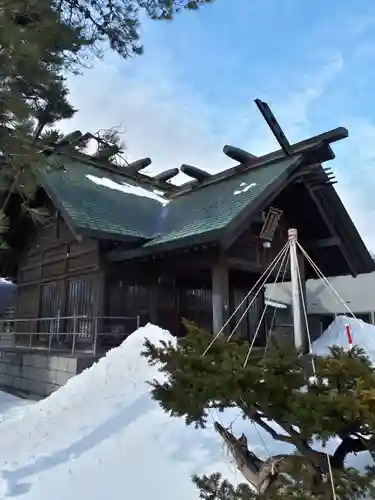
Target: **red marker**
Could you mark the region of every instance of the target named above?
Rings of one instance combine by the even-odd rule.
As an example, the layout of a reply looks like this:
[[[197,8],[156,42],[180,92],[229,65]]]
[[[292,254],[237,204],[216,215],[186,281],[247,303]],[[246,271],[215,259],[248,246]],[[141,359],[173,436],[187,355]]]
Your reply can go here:
[[[352,348],[353,343],[351,333],[349,324],[346,324],[346,332],[348,340],[349,346],[349,348]]]

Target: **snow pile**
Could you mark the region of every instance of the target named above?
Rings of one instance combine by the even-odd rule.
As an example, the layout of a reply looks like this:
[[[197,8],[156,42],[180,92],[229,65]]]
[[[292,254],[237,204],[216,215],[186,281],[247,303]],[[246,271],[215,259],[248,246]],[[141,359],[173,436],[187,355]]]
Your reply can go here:
[[[345,325],[349,325],[353,344],[361,347],[369,358],[371,362],[375,365],[375,326],[364,322],[361,320],[344,316],[337,316],[336,318],[322,335],[312,345],[312,352],[318,355],[325,356],[330,354],[330,347],[335,346],[343,347],[346,351],[350,349],[348,338]],[[357,455],[352,454],[348,455],[346,466],[353,466],[360,470],[369,465],[373,465],[373,459],[369,453],[364,452]],[[332,452],[339,442],[338,440],[331,440],[324,451]]]
[[[0,392],[0,424],[9,418],[13,418],[18,415],[22,414],[24,406],[33,402],[30,400],[25,400],[10,394],[4,392]]]
[[[151,367],[140,354],[146,337],[155,343],[172,338],[169,333],[154,326],[148,325],[139,329],[119,347],[111,351],[95,365],[70,381],[50,397],[37,403],[22,403],[0,393],[0,500],[19,497],[25,500],[121,500],[125,497],[134,500],[197,500],[198,492],[191,481],[191,474],[220,472],[232,482],[243,482],[243,478],[223,453],[222,441],[212,427],[202,431],[186,427],[183,420],[170,418],[151,397],[148,381],[162,376],[155,367]],[[261,429],[237,418],[232,430],[236,435],[245,431],[252,450],[262,458],[275,454],[293,451],[291,446],[273,440]],[[318,352],[345,334],[345,327],[337,329],[332,326],[313,346]],[[212,415],[227,427],[238,415],[238,411],[229,410],[223,414]],[[366,454],[361,454],[349,463],[358,467],[370,462]],[[353,327],[353,340],[362,345],[367,336],[361,340]],[[368,337],[375,332],[372,326]]]
[[[197,500],[197,490],[190,480],[193,473],[222,472],[233,481],[233,471],[228,471],[219,436],[211,429],[197,431],[193,428],[187,428],[183,420],[170,418],[150,396],[149,379],[161,376],[156,367],[150,367],[145,359],[140,356],[145,336],[154,342],[171,338],[170,334],[150,324],[136,332],[92,367],[69,381],[65,386],[43,401],[25,405],[21,410],[4,419],[0,426],[0,470],[2,474],[0,485],[0,499],[18,496],[30,500],[100,500],[130,498],[134,500],[176,500]]]
[[[342,347],[345,349],[349,350],[349,344],[346,329],[346,325],[349,325],[353,344],[362,348],[375,366],[375,326],[371,325],[360,320],[343,316],[338,316],[323,334],[312,345],[312,349],[313,353],[324,356],[330,354],[329,347],[335,345]]]

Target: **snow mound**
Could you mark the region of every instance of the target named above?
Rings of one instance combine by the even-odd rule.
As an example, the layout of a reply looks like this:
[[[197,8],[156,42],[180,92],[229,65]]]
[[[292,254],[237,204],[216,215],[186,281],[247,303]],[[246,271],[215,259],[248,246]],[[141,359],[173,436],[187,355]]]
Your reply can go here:
[[[170,418],[151,397],[148,381],[162,376],[156,367],[150,367],[145,359],[140,355],[146,337],[155,343],[171,339],[170,333],[149,324],[134,333],[119,347],[110,351],[107,355],[81,374],[71,379],[67,384],[45,400],[29,404],[3,420],[0,426],[0,499],[20,496],[27,500],[104,500],[128,497],[134,500],[176,500],[196,500],[198,492],[190,480],[193,473],[209,473],[219,471],[228,477],[228,471],[219,436],[211,429],[197,431],[193,428],[187,428],[183,420]],[[233,470],[229,477],[233,481]]]
[[[183,420],[169,417],[151,397],[148,381],[154,378],[163,379],[157,367],[150,367],[146,359],[140,356],[146,337],[156,344],[162,340],[173,340],[169,333],[153,325],[147,325],[133,333],[120,347],[112,350],[92,367],[70,380],[65,386],[43,401],[17,405],[13,398],[4,398],[4,418],[0,417],[0,500],[20,497],[24,500],[121,500],[125,497],[134,500],[196,500],[199,493],[191,481],[191,475],[220,472],[233,483],[245,481],[224,452],[221,439],[211,426],[204,430],[187,428]],[[261,429],[243,422],[236,410],[228,410],[222,414],[212,414],[226,427],[233,422],[233,432],[237,435],[245,431],[253,452],[262,458],[292,450],[291,446],[273,440]],[[355,458],[355,466],[362,466],[370,462],[365,453]],[[324,335],[326,344],[335,343],[336,337],[331,340]],[[354,331],[354,341],[360,343]],[[318,340],[314,345],[320,350]]]
[[[323,334],[312,345],[312,350],[315,354],[324,356],[330,353],[329,348],[334,345],[342,347],[345,349],[349,350],[349,344],[346,329],[346,325],[349,325],[353,343],[363,349],[373,364],[375,365],[375,326],[369,324],[357,319],[344,316],[338,316]]]

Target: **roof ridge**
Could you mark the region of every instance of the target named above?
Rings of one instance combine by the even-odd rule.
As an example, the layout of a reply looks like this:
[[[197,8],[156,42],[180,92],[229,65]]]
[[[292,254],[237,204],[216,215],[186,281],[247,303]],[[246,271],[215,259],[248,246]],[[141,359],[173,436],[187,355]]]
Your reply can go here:
[[[236,173],[243,173],[255,168],[265,166],[288,157],[282,149],[280,149],[258,157],[254,157],[249,163],[241,163],[212,175],[203,181],[199,183],[195,180],[185,183],[178,189],[171,194],[171,197],[177,197],[190,191],[215,183],[219,180],[223,180],[228,178],[232,178]],[[348,136],[348,130],[343,127],[338,127],[329,131],[298,142],[291,146],[292,153],[289,157],[311,153],[318,145],[325,144],[327,148],[332,143],[340,140]]]
[[[56,154],[56,156],[64,156],[71,160],[81,162],[108,174],[112,174],[123,178],[128,181],[133,181],[136,185],[145,189],[156,190],[163,191],[167,195],[167,190],[165,185],[152,177],[129,170],[126,170],[126,166],[122,167],[117,166],[108,162],[102,164],[96,159],[78,151],[61,151]],[[171,184],[167,186],[170,191],[179,187]]]
[[[197,183],[193,185],[188,189],[171,194],[169,199],[172,200],[182,196],[186,196],[194,193],[199,189],[203,189],[218,183],[233,179],[249,172],[250,170],[255,171],[281,162],[288,158],[296,158],[302,154],[296,153],[288,157],[285,155],[275,159],[269,159],[266,162],[257,164],[239,164],[232,168],[221,171],[211,176],[205,181],[201,183]]]

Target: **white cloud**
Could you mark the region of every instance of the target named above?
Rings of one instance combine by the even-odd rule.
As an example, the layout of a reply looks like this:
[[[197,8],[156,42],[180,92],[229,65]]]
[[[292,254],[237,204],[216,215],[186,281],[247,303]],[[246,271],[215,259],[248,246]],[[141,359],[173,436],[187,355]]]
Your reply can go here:
[[[107,62],[97,62],[93,70],[88,71],[82,76],[72,77],[69,82],[72,100],[79,110],[75,118],[64,124],[66,130],[78,129],[93,132],[97,130],[117,126],[126,131],[124,138],[127,146],[126,156],[129,161],[150,156],[153,162],[147,171],[155,173],[187,163],[211,170],[220,170],[229,166],[230,162],[221,151],[225,141],[211,132],[212,117],[208,107],[173,70],[173,65],[158,59],[157,63],[142,67],[133,74],[128,75],[123,71],[128,63],[121,63],[114,57],[109,57]]]
[[[154,47],[153,52],[130,63],[121,62],[114,55],[107,55],[105,62],[96,62],[94,68],[77,77],[71,77],[69,81],[72,102],[79,110],[75,118],[63,126],[66,131],[77,128],[84,132],[118,126],[127,131],[124,137],[128,149],[126,155],[129,162],[149,155],[153,162],[146,172],[155,173],[187,163],[214,172],[230,167],[233,162],[222,153],[224,144],[233,144],[248,150],[254,154],[264,154],[276,148],[277,144],[252,102],[254,96],[237,103],[237,108],[214,108],[201,97],[198,91],[189,86],[189,77],[183,73],[177,62],[163,49],[159,51]],[[271,103],[275,113],[291,141],[296,141],[325,130],[313,130],[309,121],[310,108],[323,96],[326,87],[334,80],[343,68],[342,57],[336,57],[316,74],[302,75],[295,79],[295,88],[275,96],[258,96]],[[369,211],[367,207],[361,179],[352,179],[345,160],[341,157],[345,148],[347,158],[361,158],[362,165],[372,166],[374,155],[371,145],[375,136],[375,127],[357,122],[352,125],[353,135],[334,163],[334,169],[338,170],[339,190],[350,213],[369,247],[375,248],[375,233],[372,222],[375,211],[375,200]],[[367,140],[359,133],[365,129],[368,135]],[[369,189],[369,200],[375,199]]]
[[[347,119],[347,125],[349,132],[349,138],[344,141],[340,147],[335,173],[338,181],[337,190],[349,213],[352,217],[360,233],[363,237],[367,245],[371,250],[375,251],[375,227],[374,223],[375,217],[375,151],[373,146],[375,143],[375,123],[368,120],[360,119]]]
[[[116,57],[108,55],[105,62],[97,62],[92,70],[86,71],[83,76],[70,77],[69,82],[73,104],[80,110],[76,116],[64,125],[65,130],[70,131],[74,128],[92,132],[117,125],[126,131],[127,156],[129,160],[150,156],[154,162],[150,168],[154,172],[179,166],[184,162],[212,171],[217,171],[230,166],[231,162],[222,152],[223,145],[232,142],[243,148],[249,147],[255,154],[266,153],[277,147],[272,135],[262,119],[253,102],[254,95],[237,104],[237,109],[213,108],[190,87],[186,76],[178,69],[178,63],[162,51],[155,51],[155,57],[144,57],[130,63],[121,62]],[[289,95],[280,96],[281,102],[271,98],[273,109],[294,140],[301,138],[308,122],[308,108],[321,94],[328,78],[326,74],[336,73],[338,63],[335,59],[314,78],[309,77],[309,87],[300,91],[293,90]],[[129,71],[129,64],[135,64],[135,71]],[[223,130],[222,135],[212,130]]]

